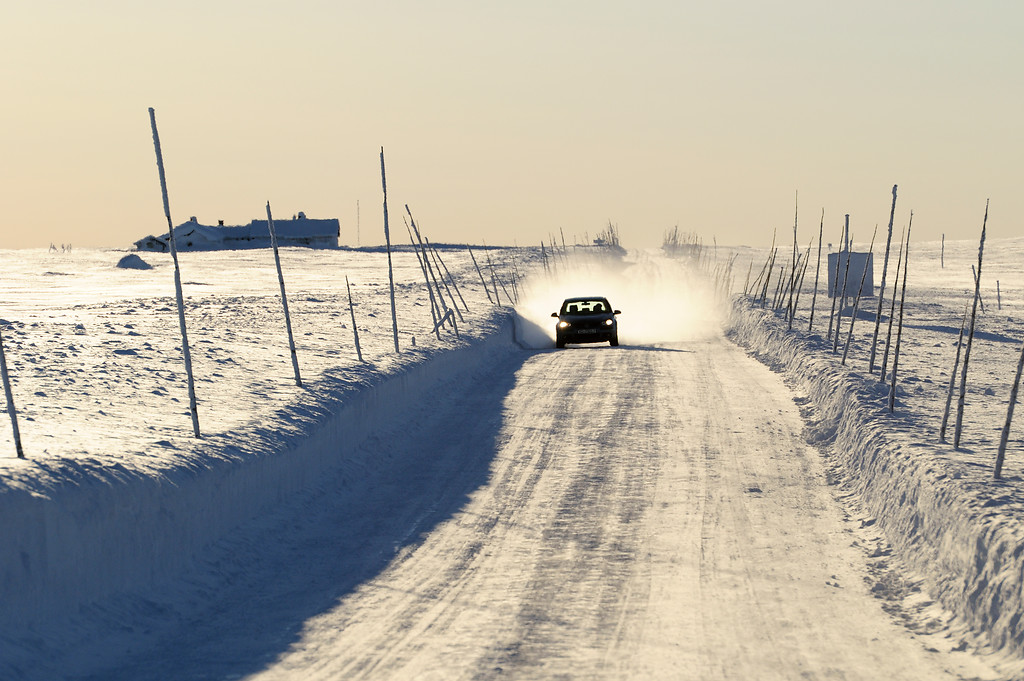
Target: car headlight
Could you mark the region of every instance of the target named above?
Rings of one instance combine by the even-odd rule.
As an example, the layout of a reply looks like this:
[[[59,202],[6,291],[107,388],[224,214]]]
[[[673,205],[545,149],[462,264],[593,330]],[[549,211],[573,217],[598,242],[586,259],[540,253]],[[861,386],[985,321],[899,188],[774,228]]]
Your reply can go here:
[[[558,328],[564,329],[569,327],[570,325],[568,322],[564,321],[559,321],[558,325]]]
[[[604,321],[604,325],[607,326],[611,326],[614,324],[614,320],[612,319],[607,319]]]

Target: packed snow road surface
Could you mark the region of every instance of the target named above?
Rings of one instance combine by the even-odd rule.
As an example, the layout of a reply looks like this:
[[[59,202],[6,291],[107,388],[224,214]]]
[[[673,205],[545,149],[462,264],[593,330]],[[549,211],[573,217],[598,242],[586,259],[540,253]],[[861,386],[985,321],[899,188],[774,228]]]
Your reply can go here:
[[[955,656],[931,652],[882,610],[865,585],[865,553],[852,545],[852,528],[826,483],[820,453],[805,444],[799,410],[780,378],[719,336],[661,347],[580,347],[511,356],[479,381],[405,419],[373,445],[400,463],[358,489],[328,491],[244,532],[222,549],[223,562],[210,567],[224,582],[207,605],[158,636],[162,644],[94,677],[103,679],[212,678],[295,679],[957,679]]]

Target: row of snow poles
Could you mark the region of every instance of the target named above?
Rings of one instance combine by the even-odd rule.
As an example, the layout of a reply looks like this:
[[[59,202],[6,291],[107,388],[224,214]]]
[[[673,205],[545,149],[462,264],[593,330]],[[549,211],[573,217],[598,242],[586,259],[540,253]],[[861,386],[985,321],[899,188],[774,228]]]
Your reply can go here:
[[[160,182],[165,216],[168,225],[169,245],[174,267],[174,281],[183,353],[188,385],[190,411],[195,438],[201,437],[194,378],[187,332],[180,272],[173,222],[171,216],[161,148],[154,109],[150,107],[149,111]],[[269,200],[266,205],[269,232],[277,271],[292,363],[296,386],[302,387],[302,383],[283,273],[271,208]],[[390,297],[395,349],[399,353],[397,316],[395,302],[395,291],[387,208],[387,192],[383,149],[381,149],[381,173],[384,196],[384,227],[387,246]],[[346,275],[346,286],[357,357],[362,362],[362,355],[355,318],[354,307],[349,280]],[[433,289],[431,289],[432,313],[435,317],[434,331],[440,336],[439,326],[450,320],[457,336],[458,332],[453,316],[441,298],[441,305],[446,310],[446,315],[438,315],[433,306]],[[434,273],[424,244],[421,252],[416,252],[426,272]],[[439,254],[433,249],[434,259],[443,266]],[[457,287],[446,267],[446,272],[453,285]]]
[[[431,300],[431,310],[434,320],[434,331],[440,339],[440,327],[449,322],[458,337],[455,315],[464,320],[450,292],[454,288],[468,313],[469,309],[455,281],[440,255],[419,232],[411,213],[406,207],[419,247],[416,252],[425,276]],[[168,224],[169,242],[173,262],[176,297],[185,366],[188,382],[190,411],[195,438],[201,437],[193,372],[185,319],[184,306],[176,242],[170,210],[161,148],[154,109],[149,108],[150,117],[161,187],[165,216]],[[302,387],[302,383],[276,234],[271,207],[268,200],[266,207],[268,225],[278,278],[296,386]],[[390,300],[395,351],[400,353],[391,244],[387,207],[387,189],[383,147],[380,154],[383,195],[384,229],[387,248]],[[350,283],[346,275],[346,289],[358,361],[363,361]],[[453,307],[448,308],[440,289],[442,283],[448,292]],[[497,292],[497,277],[491,264],[492,276],[495,282],[495,304],[500,304]],[[485,291],[491,296],[484,281]],[[438,294],[435,301],[435,287]],[[439,274],[443,267],[444,275]]]
[[[797,222],[794,218],[793,256],[789,266],[779,265],[773,294],[771,286],[779,249],[775,245],[775,237],[764,265],[754,281],[750,282],[752,263],[743,292],[764,310],[770,304],[774,311],[782,310],[791,330],[798,310],[800,296],[809,266],[813,240],[804,252],[800,250],[797,241]],[[888,328],[878,380],[884,383],[889,375],[888,409],[894,411],[905,297],[910,235],[913,217],[912,213],[901,240],[888,318]],[[847,213],[840,236],[840,247],[831,284],[832,302],[826,339],[831,342],[831,352],[838,355],[844,311],[847,307],[847,297],[851,260],[849,218]],[[868,361],[869,374],[875,371],[891,250],[898,186],[893,184],[891,210],[873,334]],[[866,260],[856,294],[850,296],[852,305],[846,337],[842,350],[841,364],[846,365],[853,338],[855,324],[864,290],[868,269]],[[817,297],[820,281],[824,218],[822,210],[817,247],[817,259],[807,331],[813,332]],[[892,343],[893,324],[897,317],[895,307],[897,291],[902,286],[891,374],[886,372]],[[877,227],[869,245],[868,258],[872,257]]]
[[[979,244],[977,269],[972,268],[975,287],[971,305],[970,321],[968,325],[967,306],[964,311],[957,343],[953,367],[951,373],[939,436],[939,441],[945,445],[952,400],[959,372],[959,390],[954,431],[954,448],[959,450],[961,437],[966,394],[968,369],[975,330],[978,307],[985,308],[980,294],[981,276],[989,205],[987,200]],[[1024,343],[1022,346],[1014,378],[1011,386],[1007,413],[1002,429],[994,467],[993,476],[997,480],[1002,478],[1002,472],[1021,376],[1024,369]],[[966,345],[964,341],[964,332],[967,327]],[[963,355],[962,367],[960,362],[961,350]]]
[[[962,435],[967,386],[967,376],[977,317],[978,308],[985,309],[980,288],[989,203],[986,201],[979,245],[977,266],[971,266],[975,289],[971,304],[964,309],[939,432],[939,443],[946,444],[953,397],[958,392],[953,439],[954,448],[959,449]],[[884,382],[892,335],[897,290],[900,289],[900,304],[888,402],[890,413],[894,408],[905,301],[910,238],[913,216],[912,210],[907,227],[901,239],[888,317],[889,321],[879,379]],[[832,284],[833,300],[826,338],[832,342],[832,352],[837,353],[843,311],[846,306],[847,279],[851,260],[850,254],[849,215],[846,215],[840,244],[846,244],[840,251]],[[803,258],[796,248],[796,228],[794,224],[794,258],[787,278],[785,268],[781,266],[771,307],[777,311],[783,308],[788,290],[790,303],[786,303],[785,315],[791,329],[809,258]],[[1024,373],[1024,342],[1022,344],[994,467],[994,477],[1000,480],[1021,378]],[[897,188],[894,184],[892,207],[869,361],[869,372],[873,374],[885,293],[896,201]],[[778,251],[773,240],[769,257],[753,284],[745,283],[744,292],[748,298],[753,297],[763,308],[767,307],[770,277]],[[843,349],[842,364],[846,363],[867,271],[865,266],[853,304],[849,327]],[[824,212],[818,238],[818,260],[807,332],[813,331],[815,305],[819,281],[821,248]],[[997,305],[1001,310],[1001,291],[997,280]],[[874,234],[869,249],[869,257],[873,252]],[[944,234],[941,264],[944,269]]]

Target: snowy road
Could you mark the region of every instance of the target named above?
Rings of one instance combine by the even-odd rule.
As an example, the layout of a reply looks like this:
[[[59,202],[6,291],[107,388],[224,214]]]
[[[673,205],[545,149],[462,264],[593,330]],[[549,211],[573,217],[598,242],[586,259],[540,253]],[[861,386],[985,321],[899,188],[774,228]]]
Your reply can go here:
[[[805,444],[798,407],[780,379],[720,336],[662,347],[580,347],[512,356],[465,391],[408,418],[371,445],[397,463],[371,482],[325,481],[323,494],[302,501],[224,544],[195,579],[203,606],[151,636],[161,641],[156,651],[144,645],[92,679],[474,679],[497,678],[534,679],[925,679],[956,678],[950,656],[929,651],[889,617],[867,591],[864,551],[852,545],[851,525],[827,486],[820,453]]]

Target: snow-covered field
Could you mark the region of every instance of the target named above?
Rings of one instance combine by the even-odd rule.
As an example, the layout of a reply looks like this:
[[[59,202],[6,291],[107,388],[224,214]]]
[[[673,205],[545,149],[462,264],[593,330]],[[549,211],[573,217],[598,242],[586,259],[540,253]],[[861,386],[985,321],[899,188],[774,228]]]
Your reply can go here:
[[[150,622],[160,604],[139,596],[152,584],[167,584],[234,528],[340,468],[356,488],[362,472],[381,464],[371,443],[375,432],[474,379],[475,372],[522,347],[549,347],[552,310],[565,295],[600,291],[622,310],[620,337],[625,346],[656,349],[667,343],[711,337],[730,325],[731,336],[788,378],[841,496],[864,507],[863,523],[893,549],[878,548],[876,594],[921,635],[934,631],[950,639],[947,651],[965,645],[1012,670],[1024,650],[1022,586],[1024,423],[1013,430],[1003,481],[992,482],[992,468],[1024,329],[1024,240],[992,240],[981,275],[986,311],[978,318],[961,450],[936,442],[962,311],[970,299],[977,243],[946,243],[944,268],[939,263],[939,243],[912,243],[896,413],[884,409],[885,391],[866,368],[876,298],[865,301],[845,368],[824,339],[829,299],[819,294],[814,330],[807,332],[810,272],[793,333],[786,333],[778,315],[726,302],[682,262],[667,262],[657,254],[631,253],[628,278],[586,258],[546,271],[534,251],[491,251],[507,286],[513,266],[530,273],[513,333],[510,313],[491,305],[465,250],[441,251],[468,304],[459,340],[446,330],[439,341],[432,335],[430,308],[418,263],[410,252],[395,255],[401,354],[394,354],[384,253],[285,249],[282,258],[304,388],[294,382],[271,252],[185,253],[181,259],[203,439],[192,438],[169,257],[143,253],[152,270],[117,269],[120,251],[0,251],[0,320],[27,459],[16,460],[7,416],[0,426],[0,600],[0,677],[46,678],[44,660],[67,643],[89,657],[97,628],[124,625],[129,640],[133,615]],[[748,249],[719,249],[704,254],[719,266],[735,255],[733,289],[741,288],[748,263],[765,257]],[[344,286],[349,275],[365,362],[357,361]],[[466,425],[452,423],[453,438]]]

